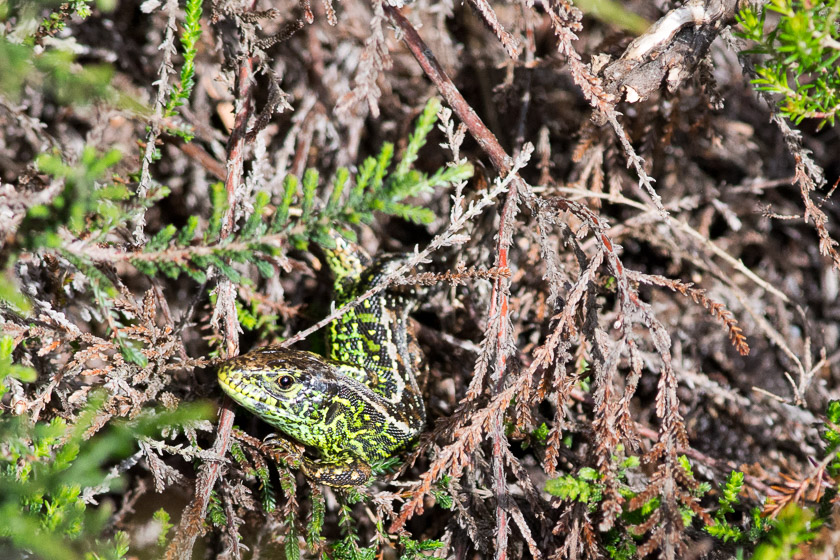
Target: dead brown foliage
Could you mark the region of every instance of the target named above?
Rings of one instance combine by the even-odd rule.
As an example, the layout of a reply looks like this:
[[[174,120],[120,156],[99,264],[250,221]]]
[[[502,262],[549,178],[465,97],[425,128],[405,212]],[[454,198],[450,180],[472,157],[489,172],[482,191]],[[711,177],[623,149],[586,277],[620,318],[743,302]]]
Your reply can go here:
[[[31,155],[53,144],[70,155],[82,144],[123,149],[122,175],[138,172],[131,188],[142,195],[161,182],[174,194],[126,226],[123,247],[72,242],[122,287],[113,308],[136,319],[132,327],[108,328],[109,316],[96,316],[75,287],[72,264],[46,250],[14,262],[16,277],[36,302],[32,318],[3,311],[3,332],[30,344],[15,358],[39,371],[37,383],[13,385],[6,409],[37,419],[76,415],[93,387],[104,386],[110,398],[92,430],[149,406],[203,398],[218,403],[221,413],[210,437],[190,430],[182,448],[146,441],[127,485],[141,497],[148,487],[177,498],[177,527],[166,557],[258,558],[303,535],[317,508],[326,508],[325,534],[303,548],[316,555],[341,533],[343,495],[312,487],[296,472],[294,450],[279,451],[259,440],[268,430],[240,412],[215,389],[208,349],[223,358],[280,338],[296,344],[342,311],[319,308],[314,302],[329,296],[316,256],[284,246],[275,277],[239,287],[224,277],[211,278],[212,304],[203,285],[147,277],[125,264],[140,252],[149,232],[207,211],[208,184],[223,179],[229,204],[220,238],[235,235],[259,190],[281,198],[283,177],[316,167],[326,177],[339,166],[355,166],[384,141],[404,140],[419,109],[435,94],[450,108],[418,165],[430,170],[468,158],[482,170],[472,183],[420,199],[439,219],[423,228],[383,219],[362,231],[362,242],[374,251],[418,250],[415,260],[388,280],[433,287],[417,319],[427,360],[428,429],[398,474],[365,491],[367,502],[352,506],[362,540],[399,548],[398,536],[443,540],[447,557],[607,558],[603,535],[612,529],[628,541],[640,534],[638,557],[686,558],[702,538],[683,524],[682,509],[694,512],[698,526],[712,521],[695,491],[701,480],[719,483],[731,469],[748,468],[746,500],[758,505],[771,485],[776,492],[765,511],[819,499],[825,466],[809,466],[820,441],[814,428],[828,399],[837,397],[840,295],[837,213],[833,200],[814,201],[821,188],[837,179],[836,130],[797,132],[756,99],[734,52],[728,29],[735,2],[715,2],[717,8],[653,47],[561,0],[390,3],[385,0],[278,4],[222,1],[206,12],[194,94],[186,108],[168,123],[159,109],[173,81],[175,31],[182,15],[176,1],[141,9],[132,3],[67,27],[92,60],[113,63],[120,89],[157,109],[152,116],[102,106],[55,112],[50,98],[36,91],[20,105],[0,98],[2,207],[14,217],[1,231],[11,239],[28,197],[48,196],[52,187],[38,182]],[[604,495],[593,507],[544,492],[546,479],[585,468],[597,470]],[[255,471],[270,472],[280,497],[275,512],[262,511]],[[276,322],[242,333],[236,307],[245,303]],[[137,340],[149,362],[145,368],[124,362],[117,339]],[[621,515],[656,499],[660,505],[642,524],[631,527]],[[618,475],[620,460],[638,455],[643,465],[629,480]],[[148,522],[140,508],[116,523],[130,532]],[[222,505],[226,526],[205,526],[212,499]],[[191,127],[196,137],[189,145],[164,132],[175,124]],[[653,21],[666,13],[640,1],[630,7]],[[837,532],[824,531],[822,551],[838,546]],[[679,464],[682,453],[693,459],[695,477]],[[435,505],[442,493],[452,497],[451,510]],[[430,269],[407,275],[419,263]]]

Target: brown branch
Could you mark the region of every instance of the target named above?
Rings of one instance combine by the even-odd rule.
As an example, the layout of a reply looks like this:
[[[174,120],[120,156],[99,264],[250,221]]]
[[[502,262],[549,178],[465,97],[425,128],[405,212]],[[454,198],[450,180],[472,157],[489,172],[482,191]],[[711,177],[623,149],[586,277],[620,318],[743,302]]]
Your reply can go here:
[[[224,458],[230,445],[234,414],[231,400],[225,396],[220,409],[215,441],[212,449],[215,459],[203,463],[199,469],[193,500],[184,510],[178,530],[166,554],[167,560],[189,560],[196,540],[202,529],[212,491],[219,476]],[[228,196],[228,206],[220,235],[223,240],[231,235],[235,223],[236,193],[243,174],[248,122],[252,112],[253,58],[246,56],[241,59],[237,82],[237,97],[241,102],[228,143],[226,189]],[[222,351],[223,357],[232,357],[238,353],[238,321],[233,303],[235,289],[228,279],[220,278],[218,288],[217,312],[222,305],[223,334],[225,345]]]
[[[515,37],[505,30],[503,25],[499,21],[495,12],[487,0],[469,0],[470,2],[478,12],[484,21],[494,32],[510,58],[515,60],[519,54],[519,43]]]
[[[227,243],[220,242],[207,245],[200,245],[188,247],[173,247],[158,251],[145,252],[141,250],[127,251],[119,247],[93,244],[86,240],[68,240],[69,249],[84,255],[96,263],[139,262],[169,262],[179,264],[185,264],[193,258],[217,254],[221,251],[246,251],[252,247],[254,241],[238,241]],[[259,243],[280,248],[284,246],[289,236],[288,231],[278,234],[272,234],[261,236]],[[290,262],[282,256],[270,258],[275,262],[285,265]],[[24,262],[34,260],[33,256],[25,255],[20,259]],[[491,274],[492,270],[486,273]]]
[[[427,272],[396,278],[393,282],[394,285],[422,285],[429,286],[441,283],[448,283],[454,286],[461,285],[465,285],[474,280],[479,279],[496,280],[500,278],[511,278],[511,271],[508,269],[500,269],[495,267],[488,269],[481,267],[466,267],[463,263],[459,263],[455,271],[450,270],[442,273]]]
[[[435,85],[440,93],[459,118],[463,122],[482,149],[488,156],[499,174],[504,176],[511,168],[511,159],[494,135],[484,124],[475,111],[464,98],[439,63],[427,45],[413,26],[398,9],[386,4],[384,8],[385,12],[396,26],[402,31],[404,40],[410,51],[420,65],[424,72]]]
[[[733,18],[737,2],[733,0],[691,0],[684,5],[670,11],[653,25],[648,31],[630,44],[621,57],[604,68],[603,72],[605,91],[632,103],[644,100],[665,85],[670,92],[675,91],[685,79],[695,75],[697,66],[706,55],[711,44],[718,35],[724,24]]]
[[[786,147],[795,160],[795,173],[792,183],[798,184],[805,209],[804,218],[805,223],[812,222],[819,238],[819,250],[821,255],[829,257],[832,261],[835,268],[840,269],[840,253],[837,248],[839,243],[832,238],[827,228],[828,222],[828,216],[822,211],[821,206],[814,203],[811,199],[811,193],[825,185],[826,181],[824,172],[813,160],[810,156],[810,152],[803,145],[801,132],[791,127],[787,120],[781,115],[772,96],[767,92],[756,90],[756,95],[763,100],[772,108],[771,121],[777,126],[783,137]],[[739,60],[746,75],[754,80],[758,75],[751,61],[738,46],[730,32],[727,36],[733,50],[739,53]],[[811,380],[800,379],[801,384]]]
[[[836,488],[836,484],[833,479],[826,474],[827,467],[837,459],[840,449],[834,449],[821,461],[813,466],[810,472],[803,478],[781,474],[783,481],[771,486],[772,491],[765,502],[764,506],[763,515],[773,519],[790,503],[800,504],[808,498],[807,493],[810,487],[812,491],[810,502],[818,503],[825,487]]]
[[[175,144],[182,152],[199,163],[203,168],[220,180],[226,180],[226,172],[224,166],[214,157],[205,150],[193,142],[185,142],[178,139]]]
[[[400,29],[407,46],[423,70],[436,86],[441,94],[487,155],[498,173],[505,176],[510,170],[512,161],[493,133],[487,128],[453,83],[416,30],[398,9],[386,4],[385,12]],[[499,277],[494,283],[489,314],[490,319],[497,322],[495,347],[487,350],[495,354],[495,366],[493,378],[496,392],[501,390],[507,363],[507,356],[511,347],[509,327],[509,304],[510,282],[508,278]],[[497,500],[497,540],[496,559],[506,558],[507,540],[509,529],[506,504],[508,500],[503,458],[504,434],[502,415],[495,415],[492,422],[494,486]],[[500,218],[495,267],[500,270],[509,268],[508,251],[511,240],[513,220],[518,212],[519,191],[523,185],[522,179],[517,177],[512,181]]]
[[[659,275],[652,275],[637,273],[631,273],[631,277],[642,283],[665,287],[692,299],[696,303],[701,305],[709,311],[710,315],[720,321],[728,330],[730,341],[742,356],[749,355],[750,349],[742,330],[738,325],[738,322],[724,304],[715,301],[707,296],[705,290],[694,288],[692,283],[686,283]]]

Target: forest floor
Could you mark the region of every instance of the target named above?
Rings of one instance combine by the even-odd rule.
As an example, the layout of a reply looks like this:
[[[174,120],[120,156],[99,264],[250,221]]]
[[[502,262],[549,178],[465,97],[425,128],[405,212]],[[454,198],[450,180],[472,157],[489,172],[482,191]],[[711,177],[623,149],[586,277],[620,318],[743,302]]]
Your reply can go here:
[[[3,447],[2,461],[21,482],[30,462],[55,465],[71,440],[106,483],[82,477],[73,481],[88,513],[105,512],[98,529],[73,530],[9,491],[0,502],[42,521],[0,531],[0,554],[73,559],[124,533],[130,558],[450,557],[455,558],[840,558],[836,473],[840,388],[840,209],[829,193],[840,178],[838,129],[807,118],[794,127],[753,88],[731,2],[699,2],[707,11],[667,33],[641,35],[673,6],[668,2],[623,2],[623,15],[583,13],[564,0],[502,3],[419,0],[396,7],[382,0],[258,3],[145,2],[13,6],[0,14],[6,30],[0,62],[0,210],[5,270],[1,293],[4,439],[22,443]],[[331,229],[346,230],[371,254],[420,251],[411,262],[428,275],[384,281],[426,284],[414,322],[424,359],[422,386],[429,420],[400,470],[358,490],[342,491],[310,484],[290,457],[262,443],[272,429],[222,395],[213,365],[259,346],[282,343],[324,353],[323,333],[304,331],[332,319],[330,281],[317,246]],[[11,417],[25,417],[31,426],[66,426],[67,437],[12,439]],[[94,447],[122,427],[132,427],[127,447]]]

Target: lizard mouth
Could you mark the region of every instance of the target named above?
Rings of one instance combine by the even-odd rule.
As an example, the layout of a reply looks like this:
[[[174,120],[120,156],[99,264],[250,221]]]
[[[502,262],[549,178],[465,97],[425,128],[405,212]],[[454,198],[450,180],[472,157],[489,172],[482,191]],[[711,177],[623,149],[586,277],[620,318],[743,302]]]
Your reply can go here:
[[[230,367],[219,367],[217,375],[220,384],[225,392],[233,399],[247,408],[263,408],[263,406],[276,407],[278,401],[273,397],[261,386],[262,375],[243,372]]]

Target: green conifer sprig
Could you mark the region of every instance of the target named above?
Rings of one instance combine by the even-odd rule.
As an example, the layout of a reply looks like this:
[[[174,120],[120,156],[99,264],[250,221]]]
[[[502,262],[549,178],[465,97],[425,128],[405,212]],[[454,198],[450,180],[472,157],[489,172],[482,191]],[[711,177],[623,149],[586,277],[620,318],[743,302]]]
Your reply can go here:
[[[828,403],[826,411],[827,421],[824,426],[824,431],[820,434],[826,444],[825,453],[826,456],[836,452],[840,445],[840,401],[833,400]],[[833,460],[828,465],[827,469],[830,475],[835,478],[840,477],[840,457],[835,456]]]
[[[1,400],[8,391],[8,387],[5,378],[10,377],[26,382],[33,382],[36,378],[36,374],[33,368],[13,363],[12,356],[13,351],[16,345],[13,337],[4,334],[0,338],[0,398]]]
[[[252,263],[263,277],[270,277],[274,271],[273,259],[279,254],[283,235],[265,235],[270,225],[261,217],[270,197],[264,193],[258,193],[251,216],[236,234],[224,240],[218,240],[227,206],[227,199],[224,186],[219,183],[211,186],[210,194],[211,210],[207,226],[204,230],[200,230],[200,218],[192,215],[181,229],[169,224],[153,235],[141,252],[132,253],[128,260],[139,271],[151,277],[160,274],[175,279],[184,273],[197,282],[204,283],[207,279],[207,271],[212,267],[236,284],[244,281],[240,271],[230,263]]]
[[[739,500],[738,496],[743,488],[744,478],[744,473],[739,471],[732,471],[726,481],[721,486],[721,494],[718,500],[719,506],[714,515],[715,525],[705,525],[705,530],[711,535],[725,541],[740,542],[747,539],[746,533],[739,528],[732,525],[726,519],[726,514],[735,512],[734,507],[739,504]]]
[[[0,538],[5,552],[24,550],[34,557],[61,560],[123,560],[128,553],[129,540],[124,533],[118,532],[108,539],[101,538],[108,519],[109,510],[89,508],[84,497],[85,489],[101,484],[107,479],[106,466],[135,452],[137,437],[159,437],[169,427],[187,424],[208,418],[211,412],[207,406],[191,405],[168,411],[149,411],[128,422],[115,422],[92,437],[90,433],[106,401],[104,393],[93,392],[88,398],[88,404],[72,425],[62,418],[55,418],[48,422],[32,422],[26,415],[13,416],[0,412],[0,513],[5,521],[0,526]]]
[[[39,170],[53,177],[65,181],[61,192],[49,202],[32,206],[18,228],[17,235],[18,245],[24,249],[33,250],[42,247],[54,248],[62,245],[58,230],[65,228],[75,235],[81,235],[83,231],[105,230],[120,218],[120,213],[112,203],[124,200],[129,196],[127,189],[121,185],[98,186],[97,182],[106,172],[120,161],[121,155],[117,149],[99,156],[93,148],[85,147],[77,164],[73,165],[66,163],[57,154],[44,154],[37,159]],[[99,228],[88,228],[88,220],[92,215],[104,223],[98,223]]]
[[[172,91],[164,112],[165,117],[173,116],[177,108],[181,107],[189,98],[195,83],[194,79],[195,71],[195,58],[197,54],[197,45],[202,32],[200,21],[202,13],[202,0],[187,0],[185,8],[185,19],[180,40],[183,50],[183,64],[180,74],[180,82]],[[191,135],[180,133],[174,129],[172,132],[189,140]]]
[[[227,193],[221,184],[212,185],[210,192],[210,213],[204,230],[199,218],[193,215],[181,229],[168,224],[153,235],[141,252],[133,253],[128,260],[141,272],[151,276],[161,274],[173,279],[184,273],[200,283],[206,281],[208,268],[213,267],[236,284],[246,281],[236,263],[253,265],[263,277],[271,277],[285,245],[305,249],[311,241],[327,245],[332,243],[330,232],[335,227],[352,239],[351,225],[372,222],[375,211],[420,223],[428,223],[434,219],[433,211],[405,200],[437,187],[443,187],[471,176],[474,168],[469,163],[441,168],[428,175],[412,168],[434,125],[440,101],[432,98],[419,118],[402,158],[390,172],[395,153],[393,144],[385,143],[376,157],[367,157],[354,177],[347,168],[339,168],[324,186],[318,170],[306,169],[301,181],[291,174],[284,179],[282,196],[273,203],[266,192],[256,192],[251,214],[230,237],[218,241],[227,207]]]
[[[131,194],[124,184],[103,182],[104,178],[121,159],[120,151],[113,150],[100,155],[91,147],[84,147],[78,161],[72,164],[66,162],[56,154],[44,154],[37,159],[39,170],[63,183],[61,191],[49,201],[31,206],[18,227],[8,253],[8,262],[14,263],[21,253],[35,253],[45,249],[54,251],[73,266],[89,288],[94,300],[111,328],[117,328],[123,325],[113,308],[117,290],[112,279],[104,270],[94,256],[84,249],[111,242],[119,228],[145,209],[168,194],[168,189],[158,188],[142,199]],[[6,275],[0,278],[0,299],[13,303],[21,310],[29,306],[21,303],[22,297],[15,286],[9,284]],[[147,362],[142,353],[120,335],[116,335],[123,355],[130,362],[144,366]]]
[[[823,127],[827,122],[833,125],[840,103],[840,27],[837,20],[840,15],[840,2],[833,0],[822,2],[808,2],[801,0],[772,0],[760,8],[748,2],[736,16],[742,28],[740,36],[755,42],[755,47],[745,52],[760,57],[756,67],[757,78],[752,80],[757,89],[779,95],[778,106],[781,114],[797,123],[806,118],[817,118]],[[776,27],[768,31],[764,29],[768,9],[780,16]]]
[[[365,159],[352,181],[349,169],[339,168],[335,173],[323,198],[326,202],[319,208],[316,204],[316,195],[320,181],[318,172],[310,169],[304,173],[300,195],[296,191],[299,185],[294,177],[287,177],[284,186],[284,197],[279,205],[270,232],[279,232],[289,225],[287,221],[295,196],[300,200],[299,218],[293,224],[292,244],[303,249],[310,240],[330,245],[328,230],[336,227],[352,238],[349,226],[372,221],[376,211],[420,224],[430,223],[435,217],[432,210],[405,200],[440,187],[445,187],[471,177],[474,171],[470,163],[439,168],[429,175],[412,168],[436,121],[440,100],[432,98],[420,116],[402,157],[393,170],[389,172],[394,158],[394,145],[385,142],[377,155]]]
[[[322,535],[323,528],[326,509],[326,504],[322,492],[313,492],[311,499],[311,509],[310,518],[306,528],[306,540],[309,550],[315,552],[323,543],[324,539]]]
[[[85,105],[97,100],[115,98],[115,92],[109,83],[115,72],[111,66],[103,64],[88,64],[81,66],[76,62],[76,55],[69,51],[50,49],[39,52],[30,44],[14,44],[3,35],[0,39],[0,92],[17,102],[25,94],[26,86],[37,87],[39,91],[52,96],[60,103]],[[56,21],[50,20],[47,25],[58,26]]]

